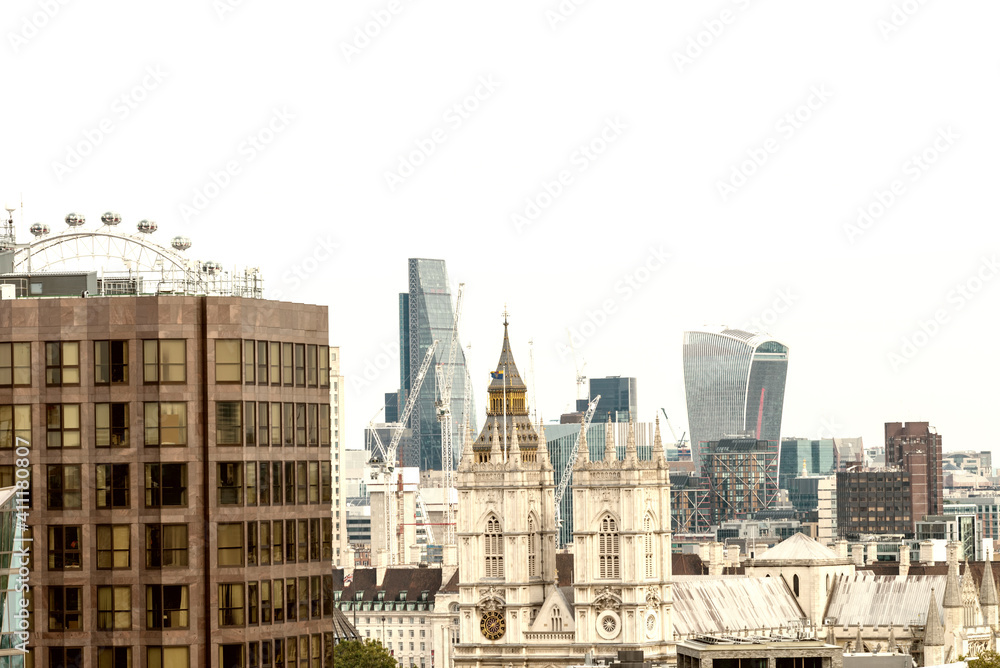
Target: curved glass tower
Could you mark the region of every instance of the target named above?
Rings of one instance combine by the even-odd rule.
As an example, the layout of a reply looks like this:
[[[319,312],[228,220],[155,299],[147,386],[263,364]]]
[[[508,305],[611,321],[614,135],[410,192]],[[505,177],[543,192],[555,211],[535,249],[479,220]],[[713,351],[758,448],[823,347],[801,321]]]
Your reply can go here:
[[[684,334],[683,355],[685,386],[692,457],[697,472],[702,470],[701,452],[706,443],[734,436],[744,436],[779,442],[789,347],[765,335],[732,329],[722,329],[718,331],[689,331]]]

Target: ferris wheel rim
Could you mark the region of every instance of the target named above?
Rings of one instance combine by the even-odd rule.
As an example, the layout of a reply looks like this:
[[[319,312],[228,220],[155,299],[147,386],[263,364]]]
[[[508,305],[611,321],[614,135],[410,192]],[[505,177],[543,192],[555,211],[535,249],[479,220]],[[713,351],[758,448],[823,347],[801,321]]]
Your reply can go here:
[[[56,235],[37,239],[15,253],[14,270],[23,270],[41,253],[64,243],[88,238],[93,239],[99,237],[121,241],[127,244],[134,244],[170,262],[177,270],[187,273],[193,271],[187,266],[190,261],[175,251],[147,239],[122,232],[107,230],[85,230],[73,228]],[[63,263],[71,259],[86,257],[95,258],[99,256],[110,258],[117,257],[108,252],[100,253],[92,252],[88,254],[76,254],[53,261],[46,261],[39,267],[33,267],[32,270],[44,269],[52,265]]]

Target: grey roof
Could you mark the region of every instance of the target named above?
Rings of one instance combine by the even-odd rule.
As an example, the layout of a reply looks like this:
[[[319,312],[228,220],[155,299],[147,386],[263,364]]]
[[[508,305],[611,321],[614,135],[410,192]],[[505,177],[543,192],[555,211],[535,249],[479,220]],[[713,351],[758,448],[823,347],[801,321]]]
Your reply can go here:
[[[951,563],[949,566],[943,600],[944,607],[951,607],[955,608],[962,607],[959,578],[959,568],[957,563]]]
[[[716,633],[748,628],[752,629],[775,628],[788,625],[790,621],[800,621],[806,616],[782,578],[753,578],[745,577],[723,578],[691,577],[676,579],[673,588],[674,628],[678,634]]]
[[[852,576],[838,578],[830,598],[825,617],[832,620],[835,625],[853,626],[859,624],[866,626],[879,626],[921,624],[925,622],[932,591],[938,608],[942,604],[946,575],[882,576],[859,573]]]
[[[993,605],[998,605],[998,599],[991,564],[989,560],[984,562],[984,572],[980,592],[980,602],[982,606]]]
[[[821,561],[841,563],[847,561],[834,551],[802,533],[795,533],[777,545],[767,550],[754,561],[755,564],[772,561],[787,564],[806,561],[810,562]]]
[[[925,631],[924,646],[944,646],[944,631],[940,619],[937,606],[933,601],[929,601]]]

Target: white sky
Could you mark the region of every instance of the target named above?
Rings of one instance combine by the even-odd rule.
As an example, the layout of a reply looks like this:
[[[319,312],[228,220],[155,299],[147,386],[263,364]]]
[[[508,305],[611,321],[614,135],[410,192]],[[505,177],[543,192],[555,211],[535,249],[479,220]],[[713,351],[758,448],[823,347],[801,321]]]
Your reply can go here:
[[[758,317],[791,349],[783,425],[784,436],[862,435],[869,446],[881,444],[884,421],[928,420],[943,434],[945,450],[989,448],[998,398],[998,295],[996,213],[1000,4],[993,2],[719,0],[715,2],[585,2],[557,23],[558,2],[401,2],[279,3],[254,0],[179,2],[7,0],[1,21],[0,75],[3,86],[0,198],[24,202],[23,242],[30,223],[42,220],[60,232],[66,212],[82,211],[93,225],[106,209],[120,211],[129,230],[142,217],[157,220],[162,244],[177,233],[193,237],[195,258],[262,267],[272,296],[330,306],[331,343],[341,347],[347,381],[348,447],[361,445],[361,429],[397,384],[397,293],[405,290],[407,257],[445,258],[452,281],[467,284],[462,330],[481,413],[490,369],[499,356],[503,305],[508,305],[516,360],[531,386],[528,340],[533,337],[538,404],[547,420],[568,408],[575,395],[573,358],[559,351],[571,329],[585,334],[576,349],[587,376],[637,375],[642,420],[664,406],[678,432],[686,428],[681,355],[682,331],[716,322],[738,327]],[[525,225],[511,220],[565,171],[562,191]],[[876,190],[895,198],[881,217],[848,238],[859,207],[877,204]],[[434,152],[390,188],[385,174],[428,141]],[[724,198],[719,188],[749,155],[767,160]],[[908,360],[900,349],[936,311],[941,323]],[[210,177],[231,162],[239,171],[219,190]],[[386,23],[367,44],[355,39],[376,16]],[[646,275],[652,249],[671,258]],[[923,169],[907,162],[926,151],[935,161]],[[680,63],[690,40],[707,45]],[[451,108],[477,93],[466,103],[475,109],[461,116]],[[642,282],[635,291],[623,287],[626,276]],[[971,280],[969,300],[954,291]],[[592,140],[598,155],[577,152]],[[613,313],[594,317],[608,299]],[[798,109],[803,122],[782,120]],[[262,132],[258,149],[246,141]],[[784,313],[768,312],[777,299]]]

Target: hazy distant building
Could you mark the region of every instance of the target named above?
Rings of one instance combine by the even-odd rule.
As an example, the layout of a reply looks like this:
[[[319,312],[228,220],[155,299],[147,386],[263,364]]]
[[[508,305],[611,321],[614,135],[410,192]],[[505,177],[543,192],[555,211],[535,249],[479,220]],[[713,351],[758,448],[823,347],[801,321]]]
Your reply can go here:
[[[936,515],[943,512],[943,499],[942,448],[941,436],[926,422],[912,422],[908,423],[885,423],[885,466],[896,466],[910,473],[912,490],[912,515],[914,522],[926,515]]]
[[[442,470],[440,427],[436,414],[437,384],[435,369],[446,367],[452,339],[454,316],[453,303],[444,260],[411,258],[408,262],[408,292],[399,294],[400,350],[400,390],[395,400],[386,394],[386,417],[395,409],[397,421],[409,396],[411,387],[430,345],[437,340],[433,363],[421,386],[416,406],[410,416],[408,425],[413,435],[412,445],[398,451],[401,465],[428,470]],[[469,381],[464,350],[459,342],[454,363],[451,406],[453,421],[454,458],[456,466],[463,438],[464,400]],[[476,433],[475,404],[470,395],[468,422],[472,431]]]
[[[690,331],[684,333],[683,356],[685,387],[692,454],[696,472],[702,471],[701,444],[737,435],[779,443],[789,347],[764,335],[729,329],[718,331]]]
[[[709,499],[713,524],[734,519],[747,518],[754,513],[770,508],[777,498],[778,449],[777,442],[747,438],[731,438],[709,443],[702,453],[704,476],[709,479],[710,491]]]
[[[834,475],[808,475],[791,478],[788,482],[789,499],[796,512],[796,517],[804,524],[815,524],[816,532],[810,534],[822,544],[828,544],[836,538],[837,503],[836,496],[836,479]]]
[[[854,464],[864,464],[865,450],[861,437],[844,438],[835,436],[833,439],[834,445],[837,451],[838,463],[838,468],[846,468]]]
[[[613,376],[602,378],[590,378],[590,400],[600,394],[601,398],[592,421],[596,422],[629,422],[637,417],[637,379],[633,377],[625,377]]]
[[[781,441],[778,484],[780,489],[789,489],[789,480],[804,474],[821,475],[829,475],[837,469],[837,461],[838,457],[833,439],[823,439],[815,440],[792,438],[786,438]]]
[[[684,473],[671,473],[670,478],[671,486],[670,490],[671,500],[672,531],[676,534],[708,533],[711,525],[710,486],[708,479]]]

